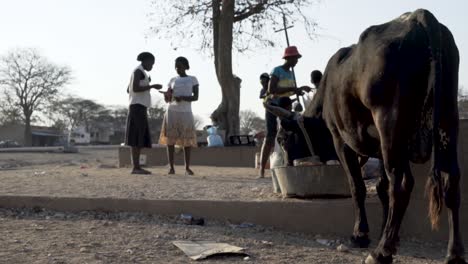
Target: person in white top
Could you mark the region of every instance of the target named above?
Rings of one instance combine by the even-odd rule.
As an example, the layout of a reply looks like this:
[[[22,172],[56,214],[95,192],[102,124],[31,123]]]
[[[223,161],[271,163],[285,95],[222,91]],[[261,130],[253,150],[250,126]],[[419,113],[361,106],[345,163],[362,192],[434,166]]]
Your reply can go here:
[[[158,84],[150,85],[150,78],[147,73],[152,70],[155,60],[154,55],[148,52],[141,52],[136,59],[142,63],[133,71],[127,90],[128,95],[129,93],[129,110],[127,118],[125,144],[131,147],[132,153],[132,161],[133,165],[132,174],[152,174],[149,171],[142,169],[139,162],[141,150],[143,148],[152,148],[151,139],[148,122],[147,110],[151,105],[151,98],[150,89],[161,89],[162,85]]]
[[[198,100],[199,90],[199,84],[196,77],[187,75],[185,71],[190,68],[188,60],[184,57],[178,57],[175,61],[175,68],[178,75],[170,80],[167,92],[164,92],[166,102],[168,102],[167,110],[164,116],[159,142],[161,145],[167,145],[167,153],[170,168],[168,174],[175,174],[174,163],[174,145],[184,147],[185,167],[185,175],[192,175],[194,174],[190,167],[190,157],[191,147],[197,147],[196,129],[192,112],[191,103]]]

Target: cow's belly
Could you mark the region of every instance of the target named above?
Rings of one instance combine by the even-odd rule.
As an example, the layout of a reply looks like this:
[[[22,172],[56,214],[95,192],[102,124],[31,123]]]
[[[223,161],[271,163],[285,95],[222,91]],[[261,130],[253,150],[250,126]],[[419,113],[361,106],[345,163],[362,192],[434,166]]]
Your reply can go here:
[[[380,149],[380,141],[378,135],[377,130],[373,124],[371,124],[366,126],[362,126],[353,131],[349,131],[345,130],[340,132],[340,134],[345,143],[350,147],[357,153],[360,155],[365,156],[380,158],[381,154]]]

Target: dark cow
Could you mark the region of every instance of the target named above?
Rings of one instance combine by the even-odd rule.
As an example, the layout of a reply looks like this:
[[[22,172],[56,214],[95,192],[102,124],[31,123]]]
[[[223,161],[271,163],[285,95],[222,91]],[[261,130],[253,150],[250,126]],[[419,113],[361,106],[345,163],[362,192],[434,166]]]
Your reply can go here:
[[[292,166],[294,161],[306,158],[310,161],[326,163],[328,161],[336,161],[338,158],[334,148],[333,140],[329,130],[321,117],[304,117],[299,114],[290,111],[290,106],[289,108],[281,106],[281,101],[279,106],[278,106],[268,101],[263,105],[267,110],[280,118],[281,129],[278,133],[277,138],[278,142],[287,155],[287,164],[284,165]],[[311,144],[312,154],[308,144],[309,142]],[[289,99],[283,101],[290,101],[289,98],[280,98],[283,99]]]
[[[379,244],[365,263],[391,263],[399,240],[398,234],[414,183],[409,162],[422,163],[428,161],[432,155],[433,165],[426,188],[430,201],[429,215],[433,228],[437,226],[444,201],[448,209],[450,233],[446,263],[465,263],[463,246],[459,226],[460,189],[459,185],[460,173],[457,157],[458,113],[457,106],[459,53],[451,32],[427,10],[418,10],[412,13],[407,13],[394,20],[384,24],[370,27],[362,33],[357,44],[340,50],[329,60],[317,95],[306,110],[306,116],[322,116],[331,132],[337,153],[348,176],[355,207],[355,222],[353,240],[361,246],[368,246],[368,226],[365,208],[366,189],[359,166],[359,157],[374,157],[383,160],[385,172],[377,188],[384,210],[384,226]]]

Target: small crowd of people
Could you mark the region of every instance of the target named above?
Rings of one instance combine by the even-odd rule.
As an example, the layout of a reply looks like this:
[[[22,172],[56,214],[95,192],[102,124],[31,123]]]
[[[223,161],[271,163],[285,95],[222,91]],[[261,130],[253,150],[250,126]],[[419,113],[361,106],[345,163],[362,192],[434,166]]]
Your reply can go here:
[[[183,147],[185,162],[185,175],[195,175],[190,166],[191,148],[197,146],[196,130],[191,103],[198,100],[199,92],[199,84],[196,77],[186,74],[190,68],[189,61],[184,57],[175,58],[175,68],[177,75],[169,80],[166,91],[162,91],[163,87],[161,84],[151,84],[151,79],[148,74],[152,69],[155,63],[155,56],[148,52],[142,52],[136,57],[140,63],[132,73],[127,92],[129,96],[129,108],[126,131],[125,144],[131,147],[131,152],[133,167],[131,174],[151,174],[151,172],[142,168],[140,164],[140,156],[142,148],[152,148],[152,142],[148,122],[147,110],[151,105],[151,89],[155,89],[162,93],[167,106],[164,116],[159,140],[159,144],[167,146],[167,156],[169,165],[168,174],[175,174],[174,159],[175,145]],[[302,56],[294,45],[286,48],[283,57],[285,63],[274,68],[270,74],[264,72],[260,76],[261,87],[260,98],[270,103],[291,111],[293,102],[300,97],[291,100],[291,96],[299,95],[304,96],[304,104],[307,105],[313,98],[307,94],[313,89],[308,85],[297,87],[293,69]],[[261,150],[260,178],[264,177],[266,165],[274,146],[279,127],[278,118],[272,113],[267,110],[265,114],[266,128],[265,138]],[[323,74],[315,69],[311,74],[311,82],[317,90]],[[295,104],[301,104],[297,100]]]
[[[267,100],[269,104],[275,105],[289,111],[293,110],[293,103],[300,104],[298,100],[298,96],[293,100],[290,96],[299,95],[303,96],[304,105],[308,105],[312,98],[309,93],[313,89],[308,85],[297,87],[293,69],[296,65],[302,56],[294,45],[286,48],[283,56],[284,62],[283,64],[274,68],[270,74],[264,72],[260,76],[261,90],[260,95],[260,99]],[[266,129],[265,138],[261,149],[260,160],[260,167],[259,178],[265,177],[266,166],[275,144],[278,134],[278,128],[280,127],[279,120],[274,114],[267,110],[265,112]],[[311,81],[315,89],[318,89],[323,74],[318,70],[313,70],[310,75]],[[334,154],[326,155],[325,159],[335,159]]]
[[[160,84],[150,84],[151,80],[147,72],[151,71],[155,63],[155,59],[154,55],[148,52],[138,54],[137,59],[140,63],[132,73],[129,85],[127,91],[129,95],[129,108],[126,131],[125,144],[131,147],[132,161],[133,165],[132,174],[151,174],[151,172],[142,168],[140,164],[140,156],[142,148],[152,148],[152,143],[148,121],[147,110],[151,105],[151,89],[159,90],[164,96],[167,107],[163,120],[161,133],[159,139],[159,144],[166,145],[169,164],[168,174],[175,174],[174,159],[175,145],[183,147],[185,160],[185,175],[192,175],[194,174],[190,167],[190,160],[191,148],[197,146],[196,130],[192,110],[191,103],[198,100],[199,90],[199,84],[196,77],[188,75],[186,71],[190,69],[189,61],[184,57],[179,57],[175,59],[175,68],[177,75],[170,80],[165,91],[160,90],[164,87]]]

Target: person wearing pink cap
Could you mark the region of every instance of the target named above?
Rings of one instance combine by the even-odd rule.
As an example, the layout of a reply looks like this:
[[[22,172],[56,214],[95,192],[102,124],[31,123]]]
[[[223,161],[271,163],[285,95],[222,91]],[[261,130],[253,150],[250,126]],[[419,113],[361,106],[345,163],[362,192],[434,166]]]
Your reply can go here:
[[[285,61],[282,65],[275,67],[271,73],[266,100],[270,100],[270,103],[278,105],[278,99],[282,97],[289,97],[296,94],[302,94],[305,92],[310,92],[311,88],[308,86],[303,86],[299,88],[296,87],[292,69],[297,63],[302,56],[298,51],[297,46],[288,46],[285,50],[283,57]],[[277,127],[276,117],[272,118],[266,118],[266,135],[262,146],[261,155],[260,178],[263,178],[265,174],[265,167],[272,149],[274,145],[274,141],[276,136],[276,129],[271,129]]]

